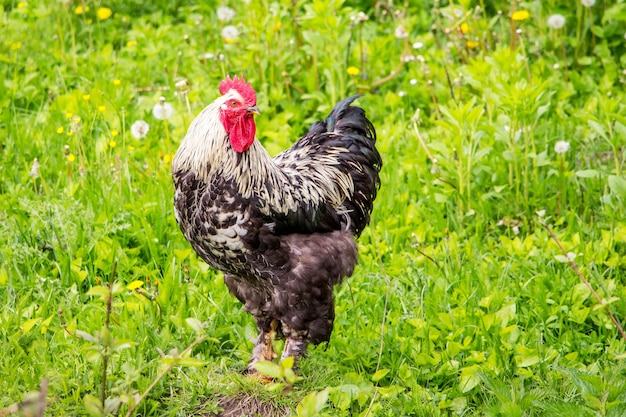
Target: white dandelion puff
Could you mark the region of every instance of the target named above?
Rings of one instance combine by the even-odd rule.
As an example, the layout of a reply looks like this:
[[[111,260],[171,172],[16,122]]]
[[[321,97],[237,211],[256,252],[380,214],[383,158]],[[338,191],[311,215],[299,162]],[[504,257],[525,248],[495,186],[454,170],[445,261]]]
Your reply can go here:
[[[414,43],[413,43],[412,47],[415,49],[420,49],[424,46],[422,42],[416,42]]]
[[[408,33],[404,26],[400,25],[395,30],[395,37],[399,39],[404,39],[408,37]]]
[[[173,107],[170,103],[166,102],[164,97],[161,97],[159,103],[155,104],[152,110],[153,115],[156,119],[161,120],[165,120],[169,119],[172,115],[174,111]]]
[[[223,28],[221,33],[223,38],[227,40],[232,40],[230,41],[237,39],[239,36],[239,31],[236,27],[232,25],[228,25]]]
[[[38,160],[38,158],[34,158],[31,168],[29,172],[29,176],[33,178],[37,178],[40,177],[40,164]]]
[[[564,16],[560,14],[554,14],[550,16],[549,16],[547,20],[547,24],[549,28],[557,30],[563,28],[566,22],[566,20]]]
[[[144,138],[147,134],[150,128],[149,124],[143,120],[136,120],[131,126],[131,132],[132,136],[138,139],[140,139]]]
[[[595,0],[581,0],[581,4],[584,6],[589,8],[595,5]]]
[[[554,147],[554,151],[558,154],[563,154],[567,152],[570,148],[570,146],[569,142],[565,141],[557,141]]]
[[[234,10],[228,7],[224,6],[217,8],[217,16],[218,20],[222,21],[227,22],[231,20],[235,17],[236,14]]]

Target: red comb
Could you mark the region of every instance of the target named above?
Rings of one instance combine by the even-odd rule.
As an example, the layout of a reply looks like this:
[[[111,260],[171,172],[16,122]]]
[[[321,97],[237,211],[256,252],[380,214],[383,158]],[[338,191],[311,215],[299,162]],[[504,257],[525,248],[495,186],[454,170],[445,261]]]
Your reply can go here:
[[[256,105],[256,94],[254,90],[250,84],[246,82],[243,76],[239,79],[236,75],[232,80],[230,76],[226,76],[226,79],[220,82],[219,90],[222,95],[226,94],[230,89],[236,90],[242,97],[247,104],[252,105]]]

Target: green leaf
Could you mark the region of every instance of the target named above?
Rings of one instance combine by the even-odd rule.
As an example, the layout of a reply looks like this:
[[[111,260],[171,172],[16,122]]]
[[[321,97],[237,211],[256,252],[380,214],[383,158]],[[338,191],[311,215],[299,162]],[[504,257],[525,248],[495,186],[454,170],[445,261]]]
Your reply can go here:
[[[610,175],[608,178],[608,184],[611,192],[617,196],[622,199],[626,199],[626,179],[620,176]]]
[[[87,291],[87,295],[93,296],[97,296],[105,300],[109,297],[110,293],[110,289],[104,286],[99,285],[97,286],[92,287]]]
[[[21,326],[22,331],[24,334],[28,334],[34,326],[42,320],[41,318],[34,318],[32,319],[26,320]]]
[[[381,369],[377,371],[376,371],[371,378],[373,382],[378,382],[382,379],[389,373],[389,369]]]
[[[259,361],[254,364],[254,368],[258,371],[264,375],[271,377],[278,380],[282,379],[282,376],[280,367],[278,364],[268,361]]]
[[[465,393],[471,390],[479,384],[481,380],[478,374],[480,369],[478,365],[474,365],[462,368],[460,377],[459,386],[461,392]]]
[[[599,171],[592,169],[589,169],[585,170],[580,170],[575,172],[575,176],[582,178],[597,178],[601,177]]]
[[[83,397],[83,403],[85,407],[86,412],[93,417],[101,417],[105,415],[100,400],[92,395],[88,394]]]
[[[193,317],[190,317],[185,319],[185,321],[189,327],[191,327],[197,335],[203,335],[205,332],[203,324],[198,319]]]

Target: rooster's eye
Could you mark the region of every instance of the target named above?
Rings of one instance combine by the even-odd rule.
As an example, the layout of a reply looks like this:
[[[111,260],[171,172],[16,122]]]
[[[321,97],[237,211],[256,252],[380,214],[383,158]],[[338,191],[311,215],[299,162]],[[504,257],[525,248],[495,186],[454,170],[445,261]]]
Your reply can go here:
[[[236,107],[238,106],[238,102],[236,100],[232,100],[229,102],[229,106],[232,107]]]

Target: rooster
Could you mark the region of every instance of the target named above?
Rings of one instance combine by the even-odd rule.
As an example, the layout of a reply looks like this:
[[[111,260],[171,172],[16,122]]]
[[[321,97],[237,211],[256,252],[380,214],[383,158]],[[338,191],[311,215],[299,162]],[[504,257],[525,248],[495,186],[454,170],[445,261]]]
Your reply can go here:
[[[273,344],[274,337],[283,337],[285,341],[281,359],[303,355],[308,345],[329,341],[334,323],[333,287],[352,274],[357,261],[357,247],[355,241],[368,223],[380,182],[381,156],[375,147],[376,133],[362,108],[350,106],[359,95],[347,98],[338,103],[325,120],[313,124],[310,130],[289,149],[272,158],[255,138],[256,129],[254,115],[260,114],[252,85],[237,76],[222,81],[219,86],[220,96],[203,110],[191,124],[173,159],[172,174],[175,187],[175,216],[182,232],[198,255],[211,266],[223,272],[227,288],[253,317],[260,333],[246,371],[255,373],[255,362],[275,359]]]

